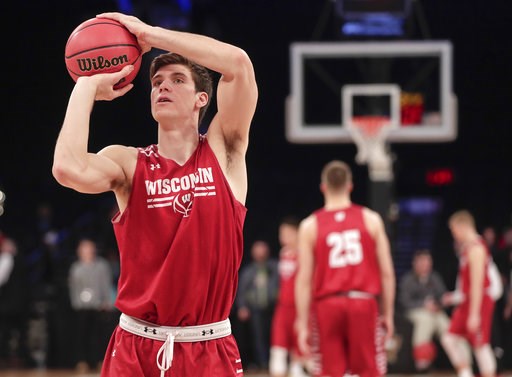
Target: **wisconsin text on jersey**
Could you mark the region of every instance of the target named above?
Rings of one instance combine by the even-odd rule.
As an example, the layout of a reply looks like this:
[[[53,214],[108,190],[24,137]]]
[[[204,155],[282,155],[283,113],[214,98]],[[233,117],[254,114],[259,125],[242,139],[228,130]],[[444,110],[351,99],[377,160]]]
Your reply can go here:
[[[193,199],[197,197],[216,196],[215,186],[211,166],[204,168],[200,168],[194,173],[178,177],[159,179],[152,181],[147,179],[145,182],[148,199],[147,198],[148,208],[155,208],[171,206],[178,212],[188,216],[192,205]]]

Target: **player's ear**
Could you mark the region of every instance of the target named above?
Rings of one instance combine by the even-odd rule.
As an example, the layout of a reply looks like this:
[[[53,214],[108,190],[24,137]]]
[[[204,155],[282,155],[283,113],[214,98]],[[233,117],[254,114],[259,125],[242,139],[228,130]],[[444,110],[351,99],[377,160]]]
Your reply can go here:
[[[325,193],[326,191],[326,186],[322,181],[319,185],[319,188],[321,193]]]
[[[196,103],[199,108],[201,108],[207,105],[208,103],[208,94],[205,92],[198,92],[197,95]]]

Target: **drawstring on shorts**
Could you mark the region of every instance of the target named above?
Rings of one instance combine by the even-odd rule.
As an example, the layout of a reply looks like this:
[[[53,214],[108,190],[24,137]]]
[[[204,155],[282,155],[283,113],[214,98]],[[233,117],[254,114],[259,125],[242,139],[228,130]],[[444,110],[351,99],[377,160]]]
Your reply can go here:
[[[172,365],[174,346],[175,339],[178,333],[173,334],[172,332],[167,333],[167,337],[157,354],[156,362],[161,372],[159,377],[164,377],[165,373]]]

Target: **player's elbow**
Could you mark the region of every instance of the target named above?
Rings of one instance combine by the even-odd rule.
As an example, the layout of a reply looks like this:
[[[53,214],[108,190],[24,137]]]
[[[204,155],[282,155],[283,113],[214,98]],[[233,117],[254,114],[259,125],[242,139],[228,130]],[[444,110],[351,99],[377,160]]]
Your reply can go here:
[[[80,176],[80,173],[77,173],[76,169],[69,164],[64,161],[54,160],[52,168],[52,174],[58,183],[63,186],[72,188],[78,176]]]
[[[242,78],[254,84],[255,86],[255,77],[254,68],[251,60],[247,53],[242,49],[238,48],[234,48],[231,53],[231,65],[230,63],[231,71],[231,76],[238,79]]]
[[[52,174],[56,181],[63,186],[69,186],[70,184],[70,172],[66,165],[56,161],[54,161],[54,163],[52,167]]]

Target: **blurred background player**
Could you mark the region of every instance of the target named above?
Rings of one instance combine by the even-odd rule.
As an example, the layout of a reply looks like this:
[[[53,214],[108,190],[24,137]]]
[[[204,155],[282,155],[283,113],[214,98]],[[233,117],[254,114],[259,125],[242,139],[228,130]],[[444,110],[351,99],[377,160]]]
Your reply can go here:
[[[300,221],[296,217],[288,216],[281,221],[278,229],[279,241],[281,247],[279,255],[279,262],[278,266],[279,274],[279,292],[272,320],[270,356],[269,369],[271,377],[304,377],[308,374],[304,371],[305,361],[298,348],[295,326],[296,312],[294,291],[296,274],[298,269],[298,251],[297,238],[298,228]]]
[[[457,279],[458,289],[458,298],[451,294],[442,300],[446,303],[456,302],[456,306],[452,314],[449,329],[442,338],[442,344],[459,377],[472,377],[471,356],[462,345],[464,340],[468,341],[474,354],[481,377],[494,377],[496,373],[496,360],[490,345],[490,339],[494,305],[494,299],[491,291],[493,278],[491,274],[492,261],[490,253],[484,241],[477,232],[474,218],[471,213],[465,210],[454,212],[450,217],[448,224],[458,250],[459,266]]]
[[[390,246],[383,221],[379,214],[367,208],[352,203],[350,197],[353,186],[351,169],[342,161],[331,161],[322,169],[320,189],[324,197],[324,207],[314,212],[301,222],[299,229],[299,268],[296,284],[297,325],[299,346],[306,355],[312,350],[317,354],[315,339],[318,335],[318,354],[312,355],[315,365],[313,375],[337,377],[346,374],[355,374],[361,377],[374,377],[386,374],[387,363],[384,351],[385,337],[390,338],[394,330],[393,322],[395,290],[395,277],[390,251]],[[309,339],[309,310],[318,329],[313,328]],[[382,318],[379,318],[379,299],[380,299]],[[313,344],[309,346],[310,339]]]
[[[446,290],[445,284],[438,272],[433,269],[432,257],[430,251],[425,249],[420,249],[415,252],[412,263],[412,269],[403,276],[400,283],[400,289],[399,300],[407,318],[413,325],[412,343],[415,366],[418,371],[426,371],[435,360],[437,353],[436,345],[433,340],[435,334],[440,339],[449,326],[449,318],[441,304],[441,299]]]

